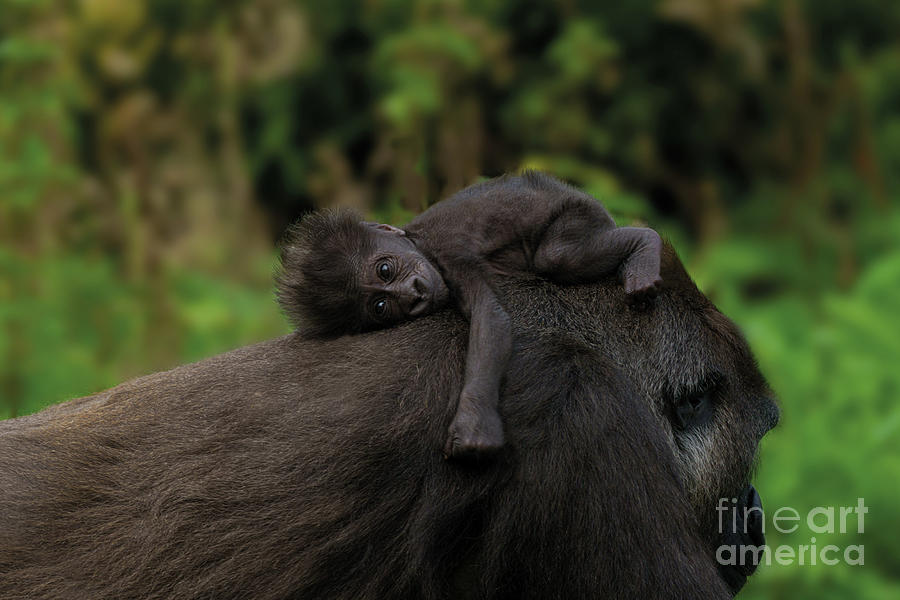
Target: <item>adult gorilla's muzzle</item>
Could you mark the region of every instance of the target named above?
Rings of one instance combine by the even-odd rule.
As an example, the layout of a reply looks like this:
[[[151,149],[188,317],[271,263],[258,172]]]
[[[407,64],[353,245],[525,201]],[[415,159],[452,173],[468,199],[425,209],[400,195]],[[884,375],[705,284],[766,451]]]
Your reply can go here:
[[[763,510],[760,495],[752,485],[748,485],[741,493],[736,504],[723,514],[720,513],[721,544],[728,547],[717,550],[720,573],[735,595],[743,587],[748,577],[754,573],[763,557],[765,543]]]

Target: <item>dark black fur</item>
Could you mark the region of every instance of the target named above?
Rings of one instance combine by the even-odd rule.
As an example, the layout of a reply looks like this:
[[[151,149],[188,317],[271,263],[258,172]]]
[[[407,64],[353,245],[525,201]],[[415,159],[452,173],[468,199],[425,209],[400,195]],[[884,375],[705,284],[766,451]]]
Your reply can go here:
[[[462,379],[468,325],[453,311],[444,311],[396,328],[328,341],[311,341],[294,334],[138,380],[19,419],[0,422],[0,598],[7,600],[201,599],[576,598],[724,599],[731,595],[715,570],[715,498],[736,495],[747,482],[758,440],[774,422],[767,389],[739,333],[691,284],[670,253],[658,303],[646,313],[629,310],[618,281],[561,288],[537,279],[506,278],[496,288],[512,319],[515,346],[500,404],[510,441],[496,460],[472,469],[442,459],[441,448]],[[715,372],[723,389],[713,421],[691,434],[712,441],[700,464],[686,448],[693,442],[668,424],[669,398],[696,386]]]

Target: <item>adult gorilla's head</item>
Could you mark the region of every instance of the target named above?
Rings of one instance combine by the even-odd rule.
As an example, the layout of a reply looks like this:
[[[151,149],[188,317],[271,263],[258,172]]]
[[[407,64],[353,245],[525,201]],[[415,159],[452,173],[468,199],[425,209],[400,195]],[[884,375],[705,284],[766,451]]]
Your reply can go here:
[[[763,541],[761,497],[750,483],[759,441],[780,419],[772,391],[761,374],[742,334],[696,287],[670,245],[665,246],[663,256],[663,286],[657,301],[641,310],[628,309],[620,290],[613,286],[592,286],[567,290],[565,319],[556,324],[577,333],[577,342],[612,363],[625,379],[637,387],[639,396],[651,410],[658,430],[664,437],[677,469],[682,493],[695,515],[697,527],[711,556],[722,544],[736,549],[735,565],[718,565],[721,576],[735,594],[755,570]],[[525,306],[535,305],[519,287],[513,296]],[[528,338],[529,318],[524,318],[520,336]],[[660,502],[674,501],[659,497]],[[584,313],[574,307],[587,308]]]
[[[695,507],[700,525],[713,547],[724,544],[738,548],[737,564],[730,566],[720,565],[720,572],[736,592],[756,567],[752,549],[764,545],[761,499],[749,481],[756,457],[759,440],[780,420],[774,394],[759,371],[746,341],[735,325],[712,305],[696,288],[670,247],[665,257],[668,293],[672,300],[659,306],[671,328],[670,333],[648,330],[642,344],[650,355],[648,368],[640,379],[643,393],[651,400],[667,431],[691,504]],[[719,513],[720,508],[728,508],[727,516]],[[742,546],[750,553],[740,552]]]

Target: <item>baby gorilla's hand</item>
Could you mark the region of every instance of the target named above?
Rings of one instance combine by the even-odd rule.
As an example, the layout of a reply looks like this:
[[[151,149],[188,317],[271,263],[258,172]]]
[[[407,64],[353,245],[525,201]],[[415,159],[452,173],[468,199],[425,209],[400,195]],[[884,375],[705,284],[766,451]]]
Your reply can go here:
[[[504,438],[502,420],[495,408],[496,401],[492,402],[481,399],[464,391],[460,398],[458,408],[449,429],[449,434],[444,449],[444,457],[466,460],[483,457],[493,454],[500,450],[504,444]]]

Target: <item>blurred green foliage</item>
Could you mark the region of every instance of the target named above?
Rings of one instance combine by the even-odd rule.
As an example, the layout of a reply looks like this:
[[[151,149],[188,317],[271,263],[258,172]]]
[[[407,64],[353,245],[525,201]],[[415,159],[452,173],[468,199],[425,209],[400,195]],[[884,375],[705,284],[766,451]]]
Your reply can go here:
[[[402,223],[431,203],[482,177],[534,166],[568,179],[599,197],[622,223],[649,221],[673,240],[701,286],[745,331],[783,405],[783,423],[765,439],[757,481],[768,508],[855,505],[858,496],[870,507],[865,534],[818,535],[818,545],[865,543],[865,566],[764,566],[742,595],[748,598],[900,598],[900,514],[896,500],[900,463],[900,5],[890,0],[632,0],[628,2],[416,0],[191,0],[0,0],[0,418],[25,414],[61,400],[98,391],[133,376],[178,364],[287,331],[271,297],[272,244],[288,222],[310,208],[340,204],[356,206],[383,220]],[[809,544],[808,529],[792,535],[768,534],[772,544]]]

